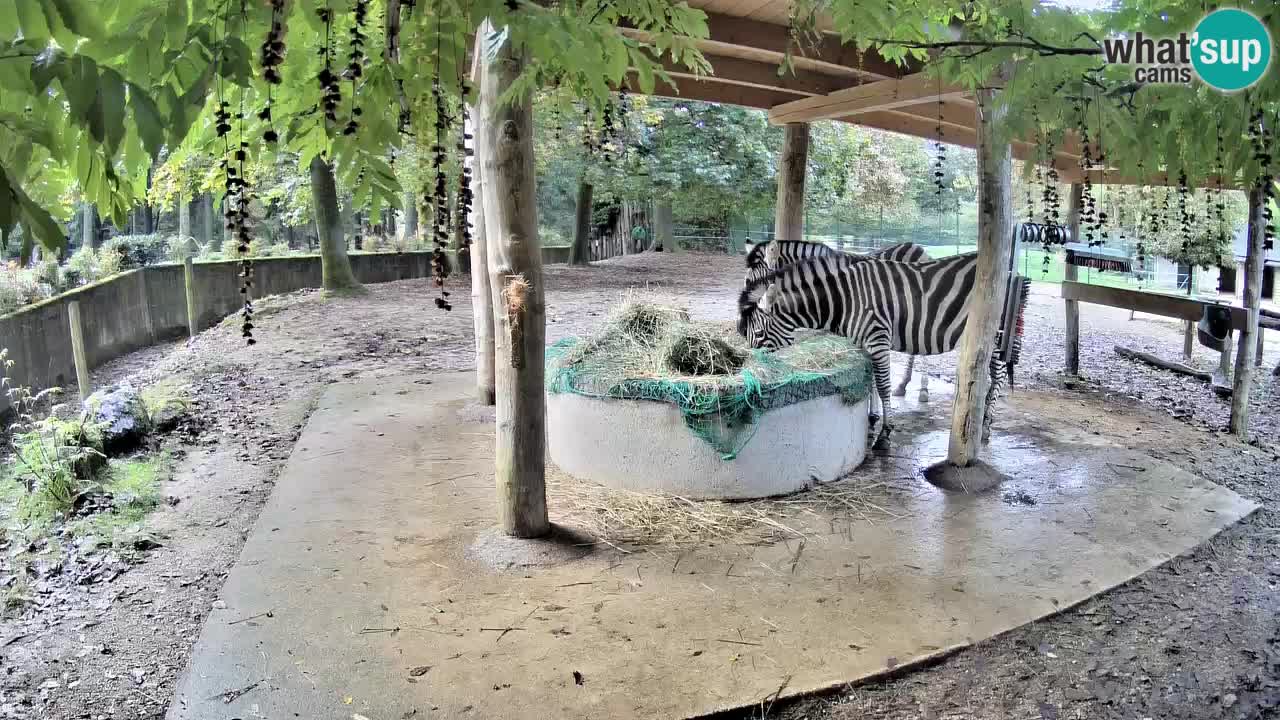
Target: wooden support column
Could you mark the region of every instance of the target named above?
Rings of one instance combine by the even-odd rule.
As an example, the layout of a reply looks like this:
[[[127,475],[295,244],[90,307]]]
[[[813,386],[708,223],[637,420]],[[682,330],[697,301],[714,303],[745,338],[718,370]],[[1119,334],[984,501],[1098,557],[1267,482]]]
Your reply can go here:
[[[774,231],[774,239],[789,240],[804,240],[804,206],[807,159],[810,132],[808,123],[790,123],[785,126],[784,142],[777,169],[777,194]]]
[[[81,401],[86,400],[91,393],[91,382],[85,347],[80,304],[76,299],[67,304],[69,327],[71,337],[74,365],[77,378],[78,390]]]
[[[990,383],[989,368],[1004,299],[1012,249],[1012,206],[1011,189],[1012,155],[1010,143],[998,137],[999,129],[1009,110],[996,90],[982,89],[977,92],[977,156],[979,185],[978,256],[974,289],[969,304],[968,315],[957,358],[957,378],[948,456],[947,460],[952,466],[967,467],[976,459],[980,445]]]
[[[525,65],[525,50],[517,51],[509,39],[481,64],[477,144],[482,147],[485,226],[495,333],[496,440],[495,459],[500,526],[505,533],[518,537],[538,537],[550,531],[545,492],[545,406],[544,383],[545,314],[541,250],[537,232],[531,94],[520,100],[503,100]],[[489,38],[493,28],[485,21],[476,36]]]
[[[1233,392],[1229,428],[1240,440],[1247,441],[1250,390],[1254,369],[1253,354],[1256,349],[1256,338],[1259,330],[1260,302],[1264,254],[1265,224],[1263,212],[1266,195],[1263,187],[1253,187],[1249,194],[1249,215],[1247,252],[1244,268],[1245,275],[1243,301],[1246,312],[1246,320],[1243,327],[1239,328],[1239,344],[1236,355]]]
[[[674,251],[673,214],[672,203],[668,200],[660,200],[655,203],[654,218],[654,230],[650,249],[662,251]]]
[[[471,212],[472,242],[469,250],[472,308],[476,355],[476,388],[478,401],[484,405],[495,405],[495,350],[493,301],[488,270],[487,241],[488,236],[484,212],[485,198],[483,169],[485,150],[483,143],[476,141],[472,163],[472,185],[473,199]],[[477,116],[473,109],[467,121],[469,133],[479,141],[479,127],[471,120]],[[473,59],[471,77],[478,80],[479,44]],[[415,232],[418,222],[416,208],[412,219]],[[414,201],[413,194],[409,192],[407,200]],[[407,219],[406,224],[406,238],[410,231]]]
[[[198,333],[198,315],[196,301],[195,277],[193,259],[190,255],[183,259],[184,279],[186,309],[189,338],[194,338]]]
[[[1079,302],[1069,299],[1064,301],[1065,307],[1065,374],[1079,376]],[[1083,196],[1083,184],[1073,183],[1070,187],[1068,213],[1067,217],[1071,242],[1079,242]],[[1065,280],[1076,281],[1078,277],[1078,267],[1069,263],[1065,265]]]
[[[1183,355],[1184,361],[1190,361],[1194,355],[1195,333],[1196,321],[1188,320],[1184,322],[1184,329]],[[1195,278],[1195,273],[1196,267],[1193,265],[1189,267],[1187,294],[1189,297],[1194,296]]]

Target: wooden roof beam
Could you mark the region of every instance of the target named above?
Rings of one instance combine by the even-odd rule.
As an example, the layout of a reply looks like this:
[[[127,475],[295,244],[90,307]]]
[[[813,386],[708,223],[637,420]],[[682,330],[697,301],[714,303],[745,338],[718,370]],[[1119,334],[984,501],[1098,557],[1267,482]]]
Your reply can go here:
[[[790,99],[823,95],[848,86],[848,79],[797,68],[794,72],[778,75],[779,65],[734,57],[706,55],[713,68],[712,76],[697,76],[686,67],[665,56],[662,60],[663,68],[682,85],[688,79],[696,82],[711,80],[744,86],[783,91],[792,95]]]
[[[856,115],[961,98],[968,96],[968,89],[948,84],[939,84],[937,80],[918,75],[900,79],[882,80],[836,91],[823,96],[796,100],[772,108],[769,113],[769,123],[778,125],[795,122],[803,122],[839,118],[849,118]]]
[[[713,12],[706,12],[709,38],[697,40],[695,45],[706,55],[744,58],[780,64],[788,52],[793,52],[794,67],[820,73],[847,77],[854,76],[872,80],[905,76],[919,69],[911,65],[901,67],[874,51],[860,52],[854,45],[844,45],[836,35],[826,34],[812,47],[793,47],[786,26]],[[631,25],[620,25],[621,31],[629,36],[644,39],[647,34]]]

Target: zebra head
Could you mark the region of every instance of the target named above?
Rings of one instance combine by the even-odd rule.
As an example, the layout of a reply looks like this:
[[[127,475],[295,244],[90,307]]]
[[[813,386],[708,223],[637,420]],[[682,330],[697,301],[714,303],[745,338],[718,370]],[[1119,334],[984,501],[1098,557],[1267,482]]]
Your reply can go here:
[[[783,329],[778,323],[772,322],[772,309],[775,304],[778,290],[769,273],[748,284],[740,296],[739,305],[738,333],[749,341],[750,347],[773,350],[790,345],[793,340],[793,332]]]
[[[746,257],[746,266],[747,270],[744,282],[744,289],[750,286],[766,274],[769,269],[766,257],[766,251],[771,243],[765,242],[750,245]]]

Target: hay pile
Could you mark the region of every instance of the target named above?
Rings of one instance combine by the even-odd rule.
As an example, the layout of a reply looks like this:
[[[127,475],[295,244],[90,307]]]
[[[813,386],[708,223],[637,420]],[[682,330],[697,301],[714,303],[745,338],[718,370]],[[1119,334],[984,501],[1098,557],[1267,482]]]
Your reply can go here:
[[[631,296],[610,313],[601,330],[589,337],[564,339],[548,349],[547,388],[550,393],[573,393],[585,396],[668,402],[678,406],[689,430],[713,446],[726,460],[734,458],[749,439],[759,413],[822,396],[839,395],[853,404],[865,398],[871,386],[871,363],[865,354],[846,339],[832,336],[816,336],[774,353],[750,349],[731,324],[691,320],[686,310],[659,305]]]
[[[808,339],[775,353],[753,352],[731,324],[691,320],[686,309],[655,304],[632,295],[610,313],[600,331],[587,338],[562,341],[551,349],[549,372],[551,390],[591,390],[614,397],[630,397],[621,389],[649,379],[670,384],[688,384],[704,391],[740,387],[752,380],[767,385],[798,374],[830,374],[865,365],[865,355],[845,339],[827,336]],[[572,389],[561,384],[567,370],[572,376]]]

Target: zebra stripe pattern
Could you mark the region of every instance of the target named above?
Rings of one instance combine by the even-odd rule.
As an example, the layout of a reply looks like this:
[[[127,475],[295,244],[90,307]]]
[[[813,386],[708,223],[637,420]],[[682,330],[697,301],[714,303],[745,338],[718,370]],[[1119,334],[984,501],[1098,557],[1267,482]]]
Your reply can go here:
[[[872,358],[878,395],[884,410],[876,440],[888,437],[890,398],[889,353],[894,350],[915,355],[941,354],[955,349],[965,329],[976,273],[977,253],[969,253],[920,264],[855,256],[819,256],[768,272],[746,287],[740,296],[738,331],[749,339],[753,347],[774,349],[790,345],[798,328],[824,330],[850,338],[864,348]],[[993,375],[988,401],[999,391],[999,375]],[[997,353],[993,353],[993,371],[1003,368]],[[984,428],[989,428],[990,414],[984,420]]]
[[[847,254],[821,243],[801,241],[775,240],[769,242],[753,245],[746,256],[747,275],[744,286],[760,278],[770,270],[797,262],[825,256],[839,257]],[[887,260],[918,263],[932,261],[925,247],[912,243],[902,243],[886,247],[861,257],[874,257]]]

